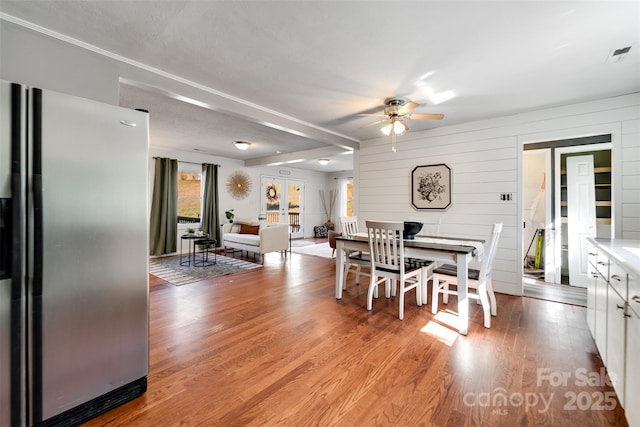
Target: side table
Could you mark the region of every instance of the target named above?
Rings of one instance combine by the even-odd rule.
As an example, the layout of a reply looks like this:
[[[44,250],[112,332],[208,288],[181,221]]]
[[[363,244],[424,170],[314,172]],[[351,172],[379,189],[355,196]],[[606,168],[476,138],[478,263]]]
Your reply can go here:
[[[195,241],[200,240],[209,239],[209,234],[205,233],[198,235],[194,233],[189,233],[181,235],[180,248],[180,266],[190,266],[193,259],[195,265]],[[188,249],[188,253],[187,260],[183,262],[183,256],[182,245],[184,240],[187,240]],[[191,251],[193,247],[193,252]]]

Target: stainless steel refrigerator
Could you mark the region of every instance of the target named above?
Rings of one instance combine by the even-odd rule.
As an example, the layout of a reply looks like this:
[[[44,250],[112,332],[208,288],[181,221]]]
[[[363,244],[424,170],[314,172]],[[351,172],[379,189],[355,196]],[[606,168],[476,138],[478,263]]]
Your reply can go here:
[[[144,112],[126,109],[49,91],[1,81],[0,104],[0,426],[45,425],[75,425],[145,393],[148,363],[148,115]]]

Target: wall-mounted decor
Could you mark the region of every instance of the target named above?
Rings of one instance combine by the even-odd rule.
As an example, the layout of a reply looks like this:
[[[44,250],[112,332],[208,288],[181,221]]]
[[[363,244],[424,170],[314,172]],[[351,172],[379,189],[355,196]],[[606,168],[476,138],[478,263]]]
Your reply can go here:
[[[237,171],[232,173],[229,177],[227,181],[227,188],[230,194],[236,199],[245,199],[250,192],[251,188],[251,181],[249,175],[241,171]]]
[[[416,166],[411,173],[411,203],[414,208],[420,210],[443,210],[448,208],[451,204],[451,170],[446,164],[435,164],[435,165]]]
[[[279,202],[280,195],[278,193],[278,188],[275,183],[271,183],[267,185],[266,193],[266,197],[268,202],[273,204]]]

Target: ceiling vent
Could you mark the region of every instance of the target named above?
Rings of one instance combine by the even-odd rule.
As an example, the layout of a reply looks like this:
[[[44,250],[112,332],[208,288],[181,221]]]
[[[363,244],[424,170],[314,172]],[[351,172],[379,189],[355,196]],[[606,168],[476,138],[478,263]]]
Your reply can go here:
[[[608,56],[606,62],[619,62],[621,61],[627,56],[631,49],[631,46],[627,46],[622,48],[614,49],[610,51]]]

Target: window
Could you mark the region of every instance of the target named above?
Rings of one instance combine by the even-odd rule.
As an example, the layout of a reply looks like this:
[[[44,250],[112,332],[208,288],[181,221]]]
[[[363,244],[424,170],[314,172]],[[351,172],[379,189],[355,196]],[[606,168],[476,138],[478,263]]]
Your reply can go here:
[[[177,206],[178,223],[196,223],[200,222],[201,213],[202,197],[201,182],[202,174],[197,165],[181,165],[180,163],[178,167],[177,182],[178,195]]]
[[[353,194],[353,184],[354,183],[350,182],[346,184],[346,216],[353,216],[353,208],[352,204]]]

